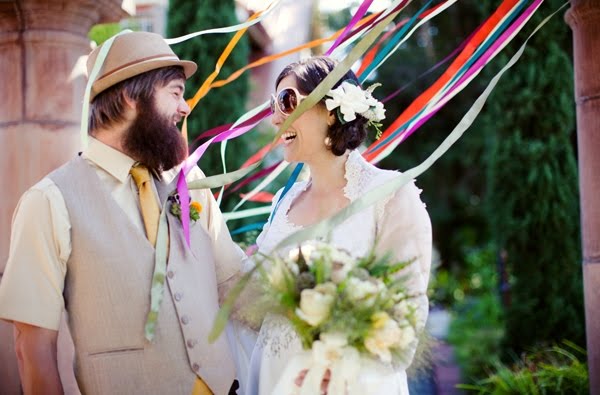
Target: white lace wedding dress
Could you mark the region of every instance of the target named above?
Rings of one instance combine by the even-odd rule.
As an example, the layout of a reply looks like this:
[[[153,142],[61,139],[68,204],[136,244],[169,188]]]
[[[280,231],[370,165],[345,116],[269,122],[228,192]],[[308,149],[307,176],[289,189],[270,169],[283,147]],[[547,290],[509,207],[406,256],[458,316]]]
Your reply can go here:
[[[380,253],[391,251],[400,262],[415,259],[405,271],[411,276],[407,286],[411,294],[421,294],[415,301],[419,307],[418,318],[421,329],[424,325],[428,310],[428,302],[426,294],[431,258],[431,227],[429,217],[419,197],[420,190],[410,181],[393,195],[354,215],[333,230],[329,241],[336,246],[347,250],[356,256],[365,256],[375,243]],[[268,315],[264,322],[251,358],[248,379],[245,384],[247,395],[284,395],[300,393],[298,386],[285,384],[283,393],[279,380],[288,380],[296,372],[290,372],[289,361],[302,350],[300,342],[292,328],[283,317]],[[407,354],[406,362],[394,366],[363,359],[358,380],[370,394],[408,394],[405,371],[414,353],[415,344]],[[345,196],[352,202],[369,190],[384,183],[399,173],[379,169],[365,161],[358,151],[352,151],[349,155],[345,167],[347,184],[344,190]],[[286,237],[303,227],[290,223],[287,214],[292,203],[309,185],[309,181],[295,183],[282,200],[274,216],[265,226],[257,241],[260,253],[271,254],[275,246]],[[274,204],[279,200],[280,190],[273,200]]]

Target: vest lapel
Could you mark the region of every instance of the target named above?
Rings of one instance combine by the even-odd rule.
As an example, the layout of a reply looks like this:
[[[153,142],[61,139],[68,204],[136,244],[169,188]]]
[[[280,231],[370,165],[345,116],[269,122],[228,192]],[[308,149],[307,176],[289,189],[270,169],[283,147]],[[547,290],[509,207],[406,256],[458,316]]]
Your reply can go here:
[[[118,217],[125,223],[129,230],[127,233],[131,235],[135,235],[144,241],[145,245],[153,250],[154,248],[147,238],[144,230],[137,227],[132,223],[129,217],[121,207],[114,199],[111,193],[109,192],[92,167],[87,161],[80,156],[79,156],[74,160],[81,162],[74,167],[76,171],[80,172],[82,177],[84,176],[89,178],[91,182],[89,184],[90,188],[96,190],[92,196],[96,196],[96,199],[103,199],[112,212],[119,213]]]
[[[177,186],[177,182],[178,176],[176,176],[174,180],[167,184],[167,183],[155,179],[155,183],[157,191],[159,196],[161,207],[162,207],[169,196],[170,193],[176,190]]]

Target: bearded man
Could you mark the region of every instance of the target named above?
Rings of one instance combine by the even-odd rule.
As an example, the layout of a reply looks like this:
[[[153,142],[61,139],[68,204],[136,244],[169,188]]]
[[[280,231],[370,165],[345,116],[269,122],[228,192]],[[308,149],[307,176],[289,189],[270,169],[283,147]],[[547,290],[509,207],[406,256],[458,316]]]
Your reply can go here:
[[[178,217],[168,214],[169,239],[167,272],[153,340],[145,340],[145,325],[150,306],[159,212],[169,193],[174,190],[178,167],[186,156],[186,144],[176,124],[191,111],[183,98],[185,80],[196,71],[196,63],[179,60],[160,35],[135,31],[117,36],[92,87],[90,98],[90,142],[87,148],[64,166],[48,175],[23,195],[13,218],[10,253],[0,291],[0,318],[14,322],[16,351],[24,393],[58,394],[63,392],[57,364],[57,335],[64,311],[75,349],[74,371],[80,391],[85,394],[226,394],[234,380],[235,370],[231,352],[224,336],[211,345],[207,338],[218,308],[220,290],[227,289],[239,272],[244,254],[232,241],[220,212],[209,190],[191,191],[191,197],[203,207],[198,220],[190,228],[191,246],[187,246]],[[91,52],[88,62],[88,76],[99,54],[100,47]],[[188,177],[188,181],[204,177],[196,167]]]

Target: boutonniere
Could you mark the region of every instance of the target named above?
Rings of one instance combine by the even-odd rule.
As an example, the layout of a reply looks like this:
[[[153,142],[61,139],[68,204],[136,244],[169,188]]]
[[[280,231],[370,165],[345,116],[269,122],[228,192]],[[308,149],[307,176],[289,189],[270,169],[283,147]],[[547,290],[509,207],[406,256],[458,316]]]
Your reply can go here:
[[[181,214],[182,212],[181,208],[181,204],[179,194],[170,195],[168,199],[170,203],[170,212],[175,216],[181,221]],[[189,210],[189,216],[191,221],[197,221],[203,208],[201,204],[196,201],[192,201],[190,197]]]

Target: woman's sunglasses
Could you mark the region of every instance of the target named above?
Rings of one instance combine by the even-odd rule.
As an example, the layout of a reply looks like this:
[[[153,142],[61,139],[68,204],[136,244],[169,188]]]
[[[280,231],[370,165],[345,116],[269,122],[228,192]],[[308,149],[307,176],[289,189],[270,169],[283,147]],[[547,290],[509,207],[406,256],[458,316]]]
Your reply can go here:
[[[287,87],[282,89],[275,95],[271,95],[270,107],[273,114],[277,107],[281,113],[285,116],[289,116],[297,107],[303,99],[307,97],[307,96],[300,94],[296,88],[292,87]]]

